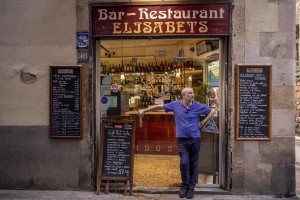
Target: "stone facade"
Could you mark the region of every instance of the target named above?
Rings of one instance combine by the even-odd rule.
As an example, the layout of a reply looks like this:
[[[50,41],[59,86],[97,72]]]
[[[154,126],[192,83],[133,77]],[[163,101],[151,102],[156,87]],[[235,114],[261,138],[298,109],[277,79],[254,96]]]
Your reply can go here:
[[[295,134],[294,123],[295,54],[295,1],[269,1],[265,0],[261,1],[240,0],[233,3],[232,22],[232,58],[231,67],[234,72],[234,65],[238,63],[267,63],[272,64],[272,130],[272,139],[270,142],[262,141],[234,141],[234,134],[231,135],[230,141],[232,148],[232,169],[231,173],[232,181],[232,190],[250,194],[266,194],[289,195],[294,193],[295,189],[295,173],[294,169],[295,157],[295,143],[294,138]],[[233,112],[229,121],[234,122],[235,117]],[[231,123],[231,130],[234,130],[234,123]],[[233,101],[229,104],[234,108]],[[234,84],[233,76],[231,83]],[[232,85],[231,90],[236,86]],[[234,99],[233,94],[230,99]]]
[[[0,85],[0,133],[1,137],[0,144],[0,188],[21,188],[48,189],[81,189],[92,190],[94,186],[92,176],[94,176],[94,144],[89,129],[89,111],[84,106],[84,136],[82,140],[70,139],[49,139],[49,68],[49,64],[76,65],[76,40],[75,36],[77,23],[76,16],[77,4],[75,0],[59,1],[30,1],[24,2],[4,0],[0,2],[1,17],[0,28],[0,57],[2,61],[0,65],[1,76]],[[83,97],[89,97],[85,93]]]
[[[295,97],[295,108],[296,112],[295,114],[296,122],[295,120],[296,128],[295,126],[296,130],[296,135],[300,136],[300,81],[296,81]]]
[[[91,30],[90,7],[92,3],[121,2],[121,1],[75,0],[62,0],[54,1],[48,0],[23,2],[11,0],[2,0],[0,4],[0,56],[1,60],[0,67],[1,74],[0,85],[0,136],[0,188],[11,188],[91,190],[95,189],[95,137],[93,129],[95,122],[91,119],[94,113],[90,110],[88,98],[88,65],[84,64],[84,75],[85,79],[84,88],[84,139],[49,139],[49,64],[60,64],[73,65],[77,64],[75,32],[79,30]],[[283,196],[293,195],[295,191],[295,129],[294,125],[295,117],[294,107],[295,89],[295,10],[296,4],[295,0],[234,0],[229,2],[231,6],[231,35],[229,36],[228,87],[227,95],[229,99],[226,103],[228,112],[225,148],[226,160],[225,175],[227,183],[224,187],[234,193],[245,194],[269,194]],[[251,63],[272,64],[272,141],[235,141],[235,131],[235,64]],[[130,0],[122,2],[133,3],[131,2],[148,3],[153,1],[135,1]],[[93,41],[90,50],[92,56]],[[171,3],[176,1],[163,1]]]
[[[296,124],[296,135],[300,136],[300,73],[299,50],[299,44],[300,46],[299,39],[299,33],[300,35],[299,28],[299,23],[300,25],[299,17],[300,13],[299,2],[300,4],[299,0],[297,0],[296,7],[296,46],[296,79],[295,98],[295,108],[296,112],[295,116],[296,120],[295,122]]]

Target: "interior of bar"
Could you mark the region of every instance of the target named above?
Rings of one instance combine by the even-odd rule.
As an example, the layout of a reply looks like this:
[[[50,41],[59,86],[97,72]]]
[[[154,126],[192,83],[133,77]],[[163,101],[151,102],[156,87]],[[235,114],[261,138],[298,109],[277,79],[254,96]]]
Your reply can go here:
[[[182,38],[173,39],[145,38],[143,39],[106,39],[100,41],[100,48],[101,96],[106,96],[109,101],[105,105],[102,101],[100,114],[102,119],[113,117],[130,119],[135,121],[135,148],[134,171],[134,182],[136,187],[154,187],[159,188],[180,186],[179,158],[177,150],[177,141],[175,133],[175,123],[173,113],[167,113],[162,110],[146,113],[141,124],[138,114],[138,110],[155,105],[162,104],[181,99],[181,89],[185,87],[193,87],[195,95],[195,100],[211,107],[217,111],[212,121],[206,124],[202,131],[201,147],[199,159],[199,184],[218,184],[219,141],[218,126],[219,118],[218,113],[219,109],[219,91],[220,51],[218,38]]]

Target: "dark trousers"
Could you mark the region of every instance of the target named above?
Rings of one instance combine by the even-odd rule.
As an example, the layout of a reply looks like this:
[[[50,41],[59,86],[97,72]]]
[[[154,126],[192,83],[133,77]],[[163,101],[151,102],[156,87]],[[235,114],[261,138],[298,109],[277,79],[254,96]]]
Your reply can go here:
[[[200,148],[201,138],[178,138],[178,150],[180,158],[180,169],[182,182],[182,186],[190,188],[194,188],[198,181],[198,160]]]

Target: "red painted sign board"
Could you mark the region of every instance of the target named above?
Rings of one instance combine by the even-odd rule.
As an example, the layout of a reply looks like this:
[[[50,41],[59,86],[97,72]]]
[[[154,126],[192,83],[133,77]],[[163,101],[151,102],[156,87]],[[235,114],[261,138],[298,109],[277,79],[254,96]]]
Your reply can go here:
[[[176,36],[189,35],[210,35],[214,36],[229,35],[229,4],[196,4],[192,5],[134,5],[126,6],[122,5],[116,6],[93,6],[92,10],[93,18],[93,37],[110,36],[149,36],[153,35],[158,36],[171,36],[178,35]]]

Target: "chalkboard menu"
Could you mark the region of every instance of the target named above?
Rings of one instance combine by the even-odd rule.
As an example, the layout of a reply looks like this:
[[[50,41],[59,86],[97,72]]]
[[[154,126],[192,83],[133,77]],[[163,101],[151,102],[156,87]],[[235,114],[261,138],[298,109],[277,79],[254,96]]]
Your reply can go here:
[[[73,138],[82,138],[82,100],[81,102],[82,94],[81,87],[82,81],[82,71],[81,66],[50,66],[50,137]]]
[[[271,102],[272,94],[271,96],[272,88],[272,65],[237,65],[236,82],[237,80],[236,89],[236,140],[270,140],[271,134],[271,116],[272,118],[271,109],[272,109]]]
[[[122,180],[130,182],[130,190],[132,194],[133,167],[134,147],[134,137],[135,129],[134,122],[130,120],[103,120],[101,124],[101,134],[100,151],[99,155],[100,155],[98,167],[97,186],[97,192],[99,192],[101,180]]]

